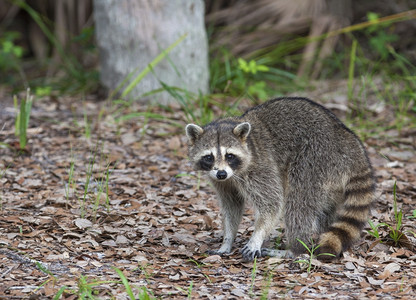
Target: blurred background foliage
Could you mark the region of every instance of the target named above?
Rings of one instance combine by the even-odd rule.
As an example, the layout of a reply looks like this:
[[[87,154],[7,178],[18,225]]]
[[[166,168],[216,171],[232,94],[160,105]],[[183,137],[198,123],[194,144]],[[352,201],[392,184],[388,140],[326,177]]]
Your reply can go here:
[[[403,64],[414,66],[416,61],[416,0],[399,0],[395,1],[381,0],[356,1],[348,0],[316,0],[312,1],[294,0],[206,0],[206,24],[210,47],[210,93],[220,93],[235,97],[245,95],[262,100],[274,95],[283,94],[302,88],[312,80],[348,78],[352,42],[357,41],[355,73],[385,73],[412,76],[408,67],[403,68]],[[0,2],[0,85],[10,92],[25,90],[29,85],[38,96],[54,96],[63,94],[92,93],[99,91],[98,56],[94,38],[93,0],[9,0]]]

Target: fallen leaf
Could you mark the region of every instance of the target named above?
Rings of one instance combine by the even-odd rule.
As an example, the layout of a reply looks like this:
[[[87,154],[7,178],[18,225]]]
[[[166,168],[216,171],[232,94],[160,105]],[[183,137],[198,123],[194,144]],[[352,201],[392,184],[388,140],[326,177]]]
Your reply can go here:
[[[368,282],[372,285],[382,285],[385,281],[384,279],[380,280],[377,280],[370,276],[367,276],[367,278]]]
[[[393,273],[400,270],[400,265],[396,263],[392,262],[394,263],[388,263],[390,264],[386,265],[383,272],[379,274],[378,279],[382,280],[387,278]]]
[[[92,222],[86,219],[80,218],[76,218],[74,222],[76,226],[80,229],[84,229],[89,228],[93,226]]]
[[[220,255],[212,255],[210,256],[209,256],[203,259],[202,262],[206,264],[215,264],[222,263],[222,259]]]

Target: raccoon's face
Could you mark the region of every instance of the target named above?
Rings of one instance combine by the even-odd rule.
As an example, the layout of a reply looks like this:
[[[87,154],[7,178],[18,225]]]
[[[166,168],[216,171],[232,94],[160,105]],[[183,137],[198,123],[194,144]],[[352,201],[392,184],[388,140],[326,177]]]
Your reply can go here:
[[[194,124],[188,124],[186,127],[186,132],[188,139],[189,153],[189,157],[195,168],[193,169],[207,171],[211,179],[218,181],[224,181],[246,170],[250,162],[251,156],[246,141],[251,129],[251,125],[247,122],[240,123],[234,122],[229,122],[221,121],[212,123],[203,128]]]

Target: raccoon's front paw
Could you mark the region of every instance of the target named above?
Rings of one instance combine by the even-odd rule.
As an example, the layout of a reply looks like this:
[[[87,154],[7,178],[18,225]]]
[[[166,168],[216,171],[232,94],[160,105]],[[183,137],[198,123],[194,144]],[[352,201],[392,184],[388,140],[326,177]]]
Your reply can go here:
[[[255,257],[260,257],[262,256],[261,249],[253,249],[248,245],[245,245],[241,251],[242,256],[244,261],[253,261]]]

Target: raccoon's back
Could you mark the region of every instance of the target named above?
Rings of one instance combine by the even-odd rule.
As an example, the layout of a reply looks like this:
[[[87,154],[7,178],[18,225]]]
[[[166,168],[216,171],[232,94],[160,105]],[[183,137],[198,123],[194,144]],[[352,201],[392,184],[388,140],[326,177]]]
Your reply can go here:
[[[287,98],[278,98],[270,100],[262,104],[248,110],[240,117],[244,119],[252,119],[257,120],[272,132],[282,132],[289,130],[288,134],[294,135],[301,134],[306,132],[310,133],[313,131],[317,132],[324,131],[329,132],[333,130],[349,130],[334,114],[323,106],[306,98],[296,97],[289,97]]]
[[[286,162],[291,157],[302,151],[313,151],[317,159],[321,156],[324,160],[328,155],[335,160],[347,158],[351,158],[366,157],[365,150],[357,136],[350,130],[330,111],[324,107],[306,98],[288,97],[290,98],[277,98],[266,102],[247,111],[240,118],[240,120],[249,121],[252,125],[252,141],[254,150],[268,148],[277,161]]]

